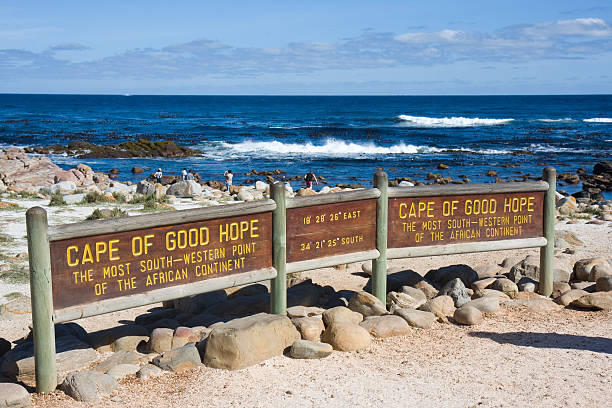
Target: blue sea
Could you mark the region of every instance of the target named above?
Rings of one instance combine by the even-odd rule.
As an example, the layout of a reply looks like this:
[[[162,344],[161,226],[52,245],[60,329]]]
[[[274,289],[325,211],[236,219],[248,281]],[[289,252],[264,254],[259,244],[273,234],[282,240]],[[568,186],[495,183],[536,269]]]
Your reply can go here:
[[[0,98],[0,146],[47,146],[83,140],[98,144],[112,144],[144,138],[154,140],[172,140],[181,145],[203,150],[204,156],[182,159],[138,158],[132,159],[77,159],[60,155],[51,156],[56,163],[67,169],[83,161],[99,172],[118,167],[121,179],[137,181],[140,177],[129,173],[133,166],[154,169],[161,166],[166,174],[179,174],[184,167],[192,169],[206,179],[222,179],[223,170],[230,169],[236,174],[235,183],[254,179],[244,174],[251,170],[285,170],[288,177],[301,175],[310,170],[325,177],[331,183],[359,183],[370,185],[373,173],[382,168],[392,177],[407,177],[423,181],[429,171],[458,179],[466,177],[475,182],[492,182],[495,178],[484,175],[490,170],[496,170],[501,178],[515,179],[524,175],[539,177],[544,166],[553,165],[561,173],[574,173],[581,167],[591,172],[595,162],[611,158],[612,151],[612,95],[558,96],[190,96],[36,95],[2,94]],[[448,170],[436,170],[439,163],[450,165]],[[562,186],[568,191],[576,191],[580,186]]]

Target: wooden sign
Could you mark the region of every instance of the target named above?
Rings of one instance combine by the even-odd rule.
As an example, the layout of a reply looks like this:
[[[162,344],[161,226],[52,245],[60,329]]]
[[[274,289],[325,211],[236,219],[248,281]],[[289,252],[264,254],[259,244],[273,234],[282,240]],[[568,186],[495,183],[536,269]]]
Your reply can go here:
[[[532,192],[530,193],[508,193],[450,196],[403,198],[394,198],[389,200],[388,248],[441,245],[468,242],[490,241],[539,237],[543,237],[543,212],[544,192]]]
[[[287,263],[369,250],[376,248],[376,200],[365,200],[287,209]]]
[[[272,214],[268,212],[258,214],[226,218],[139,230],[55,241],[50,243],[54,310],[106,299],[127,296],[160,288],[186,284],[223,276],[251,271],[272,266]]]

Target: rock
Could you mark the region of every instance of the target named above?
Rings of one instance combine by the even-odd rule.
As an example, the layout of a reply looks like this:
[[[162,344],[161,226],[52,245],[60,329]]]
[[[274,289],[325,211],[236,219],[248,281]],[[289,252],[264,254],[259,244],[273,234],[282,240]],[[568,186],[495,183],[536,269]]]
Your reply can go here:
[[[439,295],[447,295],[454,299],[453,300],[455,307],[459,307],[471,300],[468,294],[465,286],[460,278],[455,278],[445,284],[443,288],[440,291]]]
[[[189,343],[196,343],[200,341],[200,339],[194,331],[191,328],[182,326],[175,329],[174,334],[172,341],[172,348],[179,348],[184,346]]]
[[[485,265],[480,265],[474,268],[480,280],[481,279],[486,278],[497,275],[501,273],[502,269],[503,268],[498,265],[494,264],[489,264]]]
[[[345,307],[341,306],[336,307],[332,308],[325,311],[322,316],[325,326],[329,326],[336,323],[344,322],[348,323],[359,324],[363,320],[363,316],[361,313],[355,312]]]
[[[466,303],[461,307],[472,307],[477,309],[483,313],[493,313],[500,309],[500,298],[496,296],[486,296],[476,299],[472,300]]]
[[[555,230],[555,235],[556,239],[557,237],[562,239],[570,245],[573,246],[584,246],[583,242],[579,239],[575,233],[571,231],[559,230]]]
[[[399,308],[394,310],[394,314],[403,318],[410,326],[420,328],[426,329],[431,328],[436,318],[436,317],[433,313],[419,310],[409,309],[401,309]]]
[[[85,368],[91,365],[94,361],[98,359],[98,354],[85,343],[73,336],[66,335],[56,339],[56,363],[58,380],[58,384],[62,382],[67,373]],[[31,387],[35,387],[34,358],[33,351],[34,347],[32,342],[26,342],[17,346],[3,356],[0,367],[0,376],[3,376]]]
[[[471,287],[475,292],[486,288],[494,282],[495,282],[497,278],[493,277],[488,277],[475,281],[471,286]]]
[[[247,367],[283,353],[282,352],[301,336],[288,317],[268,314],[258,314],[251,316],[232,320],[213,330],[208,337],[204,359],[206,365],[215,368],[221,368],[233,370]]]
[[[390,307],[394,305],[398,308],[406,308],[415,309],[424,304],[427,300],[423,292],[417,289],[409,287],[404,287],[420,292],[421,298],[417,299],[410,295],[405,293],[389,292],[387,295],[387,306]]]
[[[0,305],[0,320],[12,320],[31,319],[31,299],[27,296],[22,296],[10,301],[3,305]]]
[[[536,299],[541,298],[541,295],[537,294],[539,293],[531,292],[519,292],[515,298],[515,299],[519,300]]]
[[[578,207],[575,198],[571,197],[565,197],[557,201],[556,207],[560,214],[565,215],[572,215],[578,211]]]
[[[164,372],[165,371],[155,365],[151,364],[147,364],[141,368],[140,369],[136,374],[136,378],[146,379],[163,375]]]
[[[333,352],[333,348],[330,344],[313,341],[305,340],[300,339],[295,341],[291,347],[290,352],[290,357],[298,359],[317,359],[324,358],[328,356]]]
[[[132,166],[131,172],[134,174],[140,174],[144,172],[144,169],[143,169],[139,167],[134,166],[133,168]]]
[[[504,293],[511,298],[515,298],[518,293],[518,288],[516,284],[510,280],[506,278],[499,278],[492,284],[490,286],[491,289],[498,290]]]
[[[428,282],[424,280],[422,280],[411,286],[417,289],[421,290],[425,295],[428,300],[435,298],[438,294],[438,290]]]
[[[321,336],[322,341],[331,345],[334,350],[345,351],[354,351],[366,348],[371,344],[371,337],[367,330],[357,324],[345,322],[339,322],[328,326]]]
[[[268,190],[269,188],[269,184],[266,183],[261,181],[256,181],[255,186],[254,186],[256,190],[264,192]]]
[[[509,257],[504,259],[500,265],[503,268],[510,268],[514,266],[522,261],[522,257],[516,256],[512,257]]]
[[[174,300],[174,308],[184,312],[198,314],[213,305],[226,301],[228,297],[225,290],[218,290],[210,292],[203,293]]]
[[[326,310],[318,307],[295,306],[287,308],[287,316],[291,318],[309,317],[311,316],[320,315]]]
[[[518,307],[526,309],[528,311],[538,313],[550,312],[559,310],[562,306],[558,305],[550,299],[541,297],[535,299],[515,300],[505,303],[506,306],[513,307]]]
[[[575,279],[583,281],[589,281],[590,277],[590,273],[592,269],[595,265],[607,263],[606,259],[602,257],[597,257],[595,258],[591,258],[581,259],[577,261],[574,265],[573,271],[573,275]]]
[[[384,304],[377,298],[369,293],[362,291],[354,294],[349,301],[348,308],[353,311],[361,313],[364,317],[373,316],[377,316],[384,315],[388,313],[386,309]]]
[[[11,350],[12,346],[11,342],[1,337],[0,338],[0,360],[2,356]]]
[[[106,373],[115,379],[120,380],[130,375],[136,374],[140,370],[140,366],[136,364],[120,364],[113,367]]]
[[[176,197],[187,198],[192,198],[201,195],[202,191],[202,186],[193,180],[187,180],[183,181],[179,181],[171,185],[168,189],[166,193],[168,195],[172,195]]]
[[[136,193],[141,194],[148,197],[149,196],[154,195],[156,191],[156,184],[148,181],[146,180],[142,180],[138,182],[137,186]]]
[[[519,291],[524,292],[534,292],[538,289],[538,285],[536,282],[530,281],[523,281],[521,284],[520,280],[518,284]],[[525,278],[528,279],[530,278]]]
[[[477,291],[476,290],[472,296],[472,299],[478,299],[484,297],[496,297],[500,299],[501,300],[507,300],[511,298],[503,292],[502,292],[498,290],[490,289],[486,288],[488,289],[484,289]]]
[[[36,187],[48,187],[54,184],[55,175],[63,169],[55,165],[47,156],[30,157],[20,148],[7,148],[5,149],[0,149],[0,179],[5,187],[11,187],[17,191],[21,191],[27,188]]]
[[[63,392],[78,401],[89,402],[97,401],[109,394],[119,386],[117,382],[112,376],[94,371],[80,371],[82,372],[70,373],[63,382],[60,387]]]
[[[320,315],[297,318],[292,319],[293,324],[294,324],[301,335],[301,338],[305,340],[316,341],[314,342],[320,341],[320,337],[325,328],[321,314]],[[355,312],[351,312],[349,309],[349,312],[354,313],[359,315],[359,319],[361,320],[362,316]]]
[[[360,326],[364,328],[373,336],[379,338],[383,338],[407,334],[410,332],[410,328],[407,322],[402,317],[394,315],[386,315],[382,316],[373,316],[367,317],[364,321],[360,323]]]
[[[113,353],[105,360],[99,364],[94,367],[93,366],[93,370],[103,373],[107,373],[109,370],[118,365],[124,364],[133,365],[137,365],[141,362],[148,361],[148,356],[144,354],[134,351],[118,351],[120,352]]]
[[[185,346],[173,349],[165,352],[159,356],[153,359],[152,363],[162,369],[167,371],[178,372],[197,367],[201,362],[200,355],[194,343],[190,343]]]
[[[149,339],[149,330],[142,326],[138,325],[123,325],[100,331],[91,333],[89,335],[89,344],[99,352],[103,352],[125,350],[136,350],[141,343],[146,343]]]
[[[612,291],[612,276],[603,276],[597,279],[595,287],[596,287],[596,291],[601,292],[603,292]],[[2,355],[1,351],[0,353],[0,357]]]
[[[556,298],[562,294],[570,290],[572,288],[571,287],[568,283],[564,282],[555,282],[557,281],[553,282],[553,288],[551,296],[552,298]]]
[[[599,292],[591,293],[581,297],[578,299],[573,301],[571,305],[576,307],[590,309],[599,309],[608,311],[612,311],[612,291],[608,291],[606,292]]]
[[[160,354],[164,352],[172,349],[172,344],[174,331],[169,328],[155,328],[151,333],[147,347],[149,352],[160,353]]]
[[[229,299],[233,299],[242,296],[247,296],[268,295],[269,291],[267,286],[260,283],[252,284],[241,287],[230,293],[231,288],[226,289],[227,297]]]
[[[363,262],[361,266],[362,271],[367,275],[371,276],[372,274],[372,266],[371,262]]]
[[[18,384],[8,383],[0,383],[0,408],[16,408],[29,407],[31,403],[30,395],[24,387]]]
[[[607,276],[612,276],[612,268],[608,262],[605,263],[597,264],[592,267],[589,276],[589,281],[594,282],[596,282],[599,278]]]
[[[449,296],[439,296],[435,298],[428,301],[423,305],[419,307],[419,310],[430,312],[440,319],[445,319],[449,316],[453,315],[455,308],[453,299]]]
[[[478,309],[469,305],[465,306],[465,305],[457,309],[456,309],[453,315],[453,319],[458,323],[465,325],[473,325],[481,323],[483,320],[483,316],[482,312]]]
[[[478,275],[474,269],[466,265],[461,264],[459,265],[453,265],[429,271],[425,276],[425,279],[431,282],[438,287],[443,287],[448,282],[454,279],[459,278],[466,287],[470,287],[474,281],[478,280]]]
[[[554,301],[561,305],[566,306],[570,305],[573,301],[578,299],[588,294],[589,293],[585,291],[580,289],[570,289],[556,298]]]

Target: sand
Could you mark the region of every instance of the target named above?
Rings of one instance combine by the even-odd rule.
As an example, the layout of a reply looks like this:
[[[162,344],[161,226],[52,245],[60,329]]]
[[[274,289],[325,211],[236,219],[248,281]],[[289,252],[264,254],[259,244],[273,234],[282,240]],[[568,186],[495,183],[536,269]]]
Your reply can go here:
[[[204,406],[217,407],[405,407],[409,406],[432,407],[605,407],[612,401],[612,312],[590,312],[566,309],[539,314],[516,309],[503,308],[479,325],[468,327],[439,323],[429,330],[413,329],[409,335],[375,340],[368,350],[353,353],[336,352],[323,360],[294,360],[285,356],[279,356],[249,368],[232,372],[202,367],[182,373],[167,373],[160,378],[140,380],[133,377],[123,380],[118,390],[98,403],[77,403],[59,391],[46,395],[33,395],[33,406],[46,408],[83,406],[168,407]],[[464,263],[473,267],[500,262],[506,257],[520,257],[538,253],[538,249],[528,249],[390,261],[390,266],[414,270],[422,274],[439,267]],[[571,262],[591,256],[612,257],[612,223],[593,225],[581,221],[577,224],[558,223],[557,229],[574,231],[585,244],[568,256]],[[361,273],[361,264],[352,264],[343,269],[327,268],[303,274],[318,283],[332,285],[335,289],[361,290],[368,277]],[[122,320],[131,320],[156,304],[76,321],[89,331],[115,326]],[[0,336],[14,341],[27,333],[29,320],[0,322]],[[0,220],[0,225],[15,227],[17,214],[4,214]],[[75,219],[91,212],[91,208],[78,207],[71,215]],[[23,251],[23,240],[11,246],[11,254]],[[0,285],[1,295],[15,289]],[[54,213],[49,219],[63,219],[60,214]],[[17,238],[25,231],[12,231]],[[27,284],[17,288],[28,292]]]

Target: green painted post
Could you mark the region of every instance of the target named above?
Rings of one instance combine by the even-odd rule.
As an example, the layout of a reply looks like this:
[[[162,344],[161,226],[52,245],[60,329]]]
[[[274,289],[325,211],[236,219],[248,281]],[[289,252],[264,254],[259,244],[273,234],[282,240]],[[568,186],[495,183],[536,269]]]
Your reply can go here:
[[[49,242],[47,232],[47,213],[42,207],[32,207],[26,213],[26,219],[28,246],[32,311],[34,349],[36,388],[37,392],[44,393],[53,391],[57,386],[55,337],[53,320],[52,316],[53,310],[50,253]]]
[[[385,172],[379,171],[374,174],[374,187],[380,190],[380,196],[377,200],[376,223],[376,246],[380,254],[377,259],[372,260],[372,294],[386,304],[387,264],[387,249],[388,203],[388,177]]]
[[[544,235],[547,240],[547,245],[540,248],[540,269],[539,292],[541,295],[548,296],[552,295],[553,285],[554,243],[555,239],[554,227],[555,223],[555,205],[556,199],[555,195],[556,189],[556,170],[552,167],[546,167],[543,171],[543,180],[547,182],[549,187],[545,194],[544,203],[543,225]]]
[[[273,264],[277,272],[277,277],[271,281],[271,313],[285,316],[287,307],[286,248],[286,215],[285,192],[285,186],[283,182],[277,182],[271,185],[271,198],[276,202],[276,208],[273,212],[273,235],[272,239],[273,245]]]

